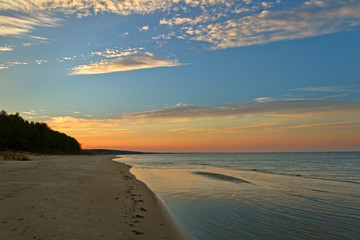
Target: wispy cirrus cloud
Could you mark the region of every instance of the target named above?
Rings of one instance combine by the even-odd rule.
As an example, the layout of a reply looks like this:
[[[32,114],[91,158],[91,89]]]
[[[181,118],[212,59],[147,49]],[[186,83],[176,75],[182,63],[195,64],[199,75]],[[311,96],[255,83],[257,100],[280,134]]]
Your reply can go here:
[[[40,60],[35,60],[35,63],[39,65],[49,62],[46,60],[38,59]]]
[[[360,25],[360,1],[337,1],[329,0],[325,1],[309,1],[298,7],[292,9],[278,10],[274,11],[268,10],[264,10],[260,13],[239,18],[234,18],[221,22],[206,24],[195,27],[188,27],[186,30],[187,35],[193,40],[207,42],[211,44],[213,49],[220,49],[232,47],[237,47],[261,44],[277,41],[297,39],[327,34],[347,30]]]
[[[254,99],[256,102],[260,102],[261,103],[269,101],[273,101],[275,100],[271,97],[262,97]]]
[[[130,0],[110,0],[98,1],[94,0],[82,1],[72,1],[62,0],[50,2],[46,0],[30,1],[5,1],[1,2],[0,10],[6,10],[24,13],[26,17],[21,14],[14,16],[0,16],[0,36],[15,36],[27,34],[38,26],[54,27],[60,20],[44,13],[53,14],[59,13],[66,14],[75,14],[81,17],[103,13],[111,13],[120,15],[141,14],[147,14],[155,12],[169,12],[159,22],[160,27],[166,25],[171,28],[156,32],[157,36],[152,36],[153,40],[177,38],[197,41],[209,44],[211,49],[220,49],[247,46],[285,40],[290,40],[322,35],[352,29],[360,24],[360,1],[348,0],[306,0],[290,8],[286,7],[274,10],[276,6],[282,3],[278,0],[264,1],[202,0],[161,0],[157,1],[151,0],[139,0],[135,2]],[[138,29],[142,31],[149,31],[150,26],[146,25]]]
[[[47,27],[53,27],[58,26],[59,19],[40,12],[35,13],[37,14],[31,13],[33,14],[26,14],[27,16],[22,15],[24,14],[19,14],[11,16],[5,15],[0,15],[0,36],[21,36],[29,33],[36,27],[42,26]],[[30,36],[30,38],[35,39],[44,38],[35,36]],[[2,9],[0,6],[0,10]]]
[[[284,126],[284,122],[280,122],[272,121],[273,122],[256,123],[256,125],[248,125],[237,127],[212,128],[178,128],[170,129],[169,132],[175,134],[203,134],[216,133],[220,134],[229,133],[244,133],[244,131],[252,131],[269,129],[274,130],[283,130],[306,129],[326,129],[347,128],[351,127],[360,128],[360,121],[335,121],[316,123],[301,123],[293,121],[288,121]]]
[[[148,25],[144,25],[146,26],[141,26],[143,27],[139,28],[139,31],[143,32],[144,31],[148,31],[149,30],[149,26]]]
[[[23,111],[22,114],[29,115],[37,115],[37,112],[35,110],[31,110],[29,111]]]
[[[26,65],[30,64],[27,62],[15,61],[13,62],[8,62],[5,64],[0,64],[0,70],[8,69],[9,68],[20,65]]]
[[[18,65],[27,65],[30,63],[24,62],[14,61],[16,62],[8,62],[7,65],[8,67],[12,67]]]
[[[345,86],[322,86],[320,87],[308,87],[302,88],[292,89],[292,91],[300,91],[317,92],[333,92],[331,93],[338,92],[360,92],[360,90],[356,88],[354,88],[354,86],[349,87]]]
[[[13,10],[27,12],[45,10],[49,11],[49,10],[62,12],[66,14],[76,14],[80,17],[95,14],[108,12],[122,15],[137,14],[145,14],[160,10],[167,10],[180,3],[184,4],[187,6],[193,7],[211,5],[230,3],[228,0],[188,0],[184,1],[174,0],[139,0],[135,1],[129,0],[107,0],[99,1],[95,0],[79,1],[57,0],[59,1],[38,0],[36,1],[24,0],[22,1],[2,1],[1,4],[0,10]]]
[[[14,48],[10,46],[0,46],[0,52],[14,51],[13,50]]]
[[[3,70],[8,68],[9,67],[3,64],[0,64],[0,70]]]
[[[305,97],[310,95],[314,98],[321,99],[329,99],[340,98],[352,95],[356,95],[360,93],[360,89],[356,86],[318,86],[314,87],[308,87],[293,89],[290,90],[290,92],[296,92],[295,96],[300,97],[300,98]],[[290,94],[287,96],[293,96],[295,95]]]
[[[253,102],[242,104],[221,105],[215,106],[203,106],[193,105],[179,106],[144,112],[126,114],[121,117],[128,119],[134,119],[146,121],[152,120],[153,121],[170,119],[168,120],[175,120],[186,121],[192,119],[220,118],[235,117],[250,114],[274,114],[285,115],[302,114],[326,112],[347,111],[352,110],[358,112],[360,111],[360,102],[339,101],[317,100],[285,100],[283,101]]]
[[[116,118],[107,118],[99,119],[89,116],[85,117],[65,116],[50,117],[46,121],[51,126],[57,129],[71,129],[82,130],[86,129],[129,128],[134,125],[145,123],[165,123],[170,127],[166,131],[181,134],[218,132],[219,133],[230,132],[234,133],[246,130],[267,129],[281,129],[285,130],[301,128],[339,128],[353,126],[360,126],[358,118],[360,114],[360,102],[316,100],[293,100],[291,101],[276,101],[260,103],[254,102],[239,104],[210,106],[188,105],[182,105],[150,111],[123,114]],[[232,118],[232,122],[229,126],[222,124],[220,128],[219,125],[205,124],[205,126],[203,121],[221,119],[223,118]],[[188,127],[197,122],[198,128]],[[252,116],[251,121],[248,121],[249,116]]]
[[[220,16],[212,16],[208,14],[203,14],[194,18],[186,17],[174,17],[170,19],[164,19],[166,18],[161,19],[159,23],[162,25],[168,25],[170,26],[187,24],[191,25],[195,25],[201,23],[218,20]]]
[[[121,57],[115,59],[109,60],[103,60],[97,63],[93,63],[88,65],[83,65],[77,66],[71,69],[71,75],[85,75],[100,74],[116,72],[136,70],[141,69],[145,69],[161,67],[172,67],[182,65],[176,60],[172,60],[158,57],[150,53],[146,53],[142,55],[136,55]]]
[[[189,39],[209,43],[212,49],[221,49],[233,47],[238,47],[262,44],[278,41],[297,39],[316,36],[352,29],[360,24],[360,1],[344,0],[337,1],[331,0],[312,0],[303,2],[300,6],[278,10],[272,10],[275,3],[271,2],[263,2],[258,6],[252,6],[252,9],[242,7],[231,11],[236,15],[229,16],[229,8],[224,12],[219,12],[217,16],[209,17],[206,13],[195,18],[176,16],[170,19],[164,19],[160,20],[160,25],[164,24],[175,27],[179,25],[182,27],[176,30],[176,37],[183,39]],[[231,4],[234,8],[237,5]],[[242,11],[235,11],[240,8]],[[260,12],[255,10],[261,10]]]
[[[138,54],[140,50],[144,50],[143,46],[139,48],[135,48],[119,49],[114,49],[108,48],[102,51],[97,51],[91,52],[91,55],[94,56],[98,56],[108,58],[112,58],[128,56]]]

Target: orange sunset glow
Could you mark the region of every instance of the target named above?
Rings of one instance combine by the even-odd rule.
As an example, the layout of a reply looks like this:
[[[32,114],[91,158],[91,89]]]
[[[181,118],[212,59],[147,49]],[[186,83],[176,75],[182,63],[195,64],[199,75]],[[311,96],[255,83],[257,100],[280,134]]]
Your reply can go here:
[[[210,109],[211,113],[205,113],[199,109],[191,111],[185,107],[177,107],[148,112],[130,114],[113,119],[92,119],[65,117],[52,118],[47,122],[53,128],[67,133],[77,138],[84,148],[102,148],[140,150],[156,152],[217,152],[306,151],[350,151],[358,149],[359,145],[360,125],[360,112],[357,105],[333,106],[331,102],[324,104],[327,106],[319,106],[319,102],[309,107],[291,106],[296,102],[288,102],[289,106],[269,112],[265,111],[250,113],[235,112],[224,113],[216,109]],[[268,107],[277,108],[276,103],[268,103]],[[265,103],[258,103],[254,109]],[[343,111],[344,107],[349,108]]]

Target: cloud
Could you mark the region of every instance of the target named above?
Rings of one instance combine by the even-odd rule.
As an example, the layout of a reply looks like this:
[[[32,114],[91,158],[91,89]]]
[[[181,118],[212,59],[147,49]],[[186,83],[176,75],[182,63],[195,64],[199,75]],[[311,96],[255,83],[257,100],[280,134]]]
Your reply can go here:
[[[320,7],[326,6],[326,5],[325,1],[319,0],[312,0],[304,2],[304,5],[311,6],[322,6]]]
[[[15,61],[13,62],[7,62],[5,66],[5,64],[0,64],[0,70],[7,69],[11,67],[13,67],[19,65],[26,65],[30,64],[26,62]]]
[[[222,105],[214,106],[178,105],[179,106],[151,111],[123,114],[116,118],[94,118],[90,115],[79,116],[63,116],[51,117],[45,120],[54,129],[90,135],[95,134],[103,135],[112,132],[112,129],[118,129],[123,134],[134,130],[146,135],[155,133],[158,134],[200,134],[205,136],[213,133],[217,134],[258,133],[268,132],[275,133],[281,131],[295,131],[298,129],[351,129],[358,128],[360,124],[359,118],[360,114],[360,103],[356,102],[323,101],[313,100],[298,100],[296,101],[277,101],[261,103],[254,102],[243,104]],[[225,122],[220,119],[229,118]],[[33,116],[30,111],[29,119]],[[217,120],[221,120],[220,126]]]
[[[154,55],[155,54],[147,53],[143,55],[126,56],[118,58],[111,60],[103,60],[100,62],[87,65],[83,65],[77,66],[71,69],[71,75],[82,75],[99,74],[115,72],[136,70],[140,69],[144,69],[162,67],[170,67],[182,65],[177,60],[173,60],[161,58]]]
[[[123,57],[125,56],[134,55],[139,53],[139,51],[145,49],[142,47],[138,48],[128,48],[123,50],[117,49],[112,49],[108,48],[102,51],[99,51],[91,52],[92,57],[93,56],[97,56],[109,58]]]
[[[0,64],[0,70],[3,70],[9,68],[9,67],[3,64]]]
[[[95,0],[77,1],[59,0],[55,1],[41,0],[34,1],[28,0],[24,0],[20,1],[1,1],[0,10],[5,10],[26,12],[41,11],[60,12],[66,14],[76,14],[79,18],[102,13],[112,13],[121,15],[140,14],[148,14],[160,10],[168,10],[179,4],[183,4],[187,6],[194,7],[228,3],[228,0],[188,0],[184,1],[174,0],[135,0],[137,1],[129,0],[105,0],[101,1]]]
[[[71,56],[69,57],[64,57],[61,59],[66,60],[73,60],[77,57],[75,56]]]
[[[25,62],[20,62],[17,61],[13,62],[7,62],[7,66],[10,67],[12,67],[18,65],[26,65],[29,63]]]
[[[37,12],[36,14],[32,14],[28,16],[24,16],[24,14],[19,14],[14,16],[0,15],[0,36],[19,36],[24,35],[32,31],[35,27],[39,26],[48,27],[53,27],[58,26],[58,18],[51,17],[45,14]],[[31,38],[36,39],[33,35]],[[12,10],[18,10],[17,8]],[[1,11],[1,6],[0,9]]]
[[[353,92],[359,92],[359,90],[353,87],[337,86],[324,86],[320,87],[310,87],[302,88],[292,89],[292,91],[300,91],[317,92]]]
[[[308,129],[325,129],[348,128],[356,128],[360,127],[360,121],[335,121],[331,122],[309,123],[301,123],[294,121],[288,121],[284,126],[283,122],[270,121],[268,122],[260,123],[258,122],[254,125],[246,125],[238,127],[209,128],[178,128],[170,129],[168,133],[177,134],[209,134],[216,133],[220,134],[229,133],[233,134],[236,133],[243,133],[246,131],[251,131],[255,130],[255,131],[271,129],[272,131],[276,130],[276,131],[280,130],[284,131],[285,130]]]
[[[149,30],[149,26],[144,26],[138,29],[141,31],[148,31]]]
[[[235,19],[235,18],[220,22],[200,25],[195,28],[189,27],[184,30],[190,39],[198,41],[209,42],[213,49],[219,49],[269,43],[270,42],[303,38],[322,35],[351,29],[360,24],[360,2],[348,0],[340,1],[335,1],[329,0],[327,4],[320,4],[321,1],[311,1],[312,4],[308,3],[295,8],[275,11],[265,10],[257,14]]]
[[[274,99],[271,97],[262,97],[254,99],[256,102],[260,102],[261,103],[269,101],[273,101]]]
[[[58,0],[56,1],[40,0],[35,1],[27,0],[21,1],[3,1],[1,5],[0,9],[5,10],[29,11],[40,10],[55,10],[60,11],[66,14],[78,14],[79,17],[106,12],[124,15],[127,15],[135,13],[140,14],[144,14],[153,12],[157,10],[164,10],[180,3],[180,2],[192,7],[210,5],[214,5],[220,3],[224,4],[228,2],[227,0],[188,0],[184,1],[174,0],[135,0],[137,1],[129,0],[106,0],[100,1],[96,0],[78,1]]]
[[[57,117],[51,117],[49,120],[45,121],[51,125],[49,126],[52,126],[58,129],[77,128],[86,128],[105,127],[113,127],[118,124],[122,122],[121,121],[114,119],[93,119],[77,118],[70,116],[59,116]]]
[[[41,40],[46,41],[49,39],[44,37],[38,36],[29,36],[29,38],[37,40]]]
[[[325,99],[338,98],[345,97],[351,95],[355,95],[359,93],[360,93],[360,91],[358,87],[354,86],[321,86],[319,87],[309,87],[293,89],[289,90],[292,92],[299,92],[298,97],[305,97],[311,95],[314,99],[316,95],[318,99]],[[291,94],[287,96],[292,96],[292,94]]]
[[[237,117],[242,115],[255,114],[265,114],[284,115],[305,114],[312,113],[331,112],[354,111],[358,112],[360,108],[360,103],[356,102],[342,101],[310,100],[288,100],[284,101],[254,102],[243,104],[220,105],[207,107],[207,106],[190,105],[166,108],[158,110],[148,111],[136,113],[124,114],[122,117],[126,119],[131,119],[143,121],[157,121],[161,120],[182,121],[188,121],[192,119],[203,119],[220,118]]]
[[[28,111],[23,111],[20,113],[27,115],[37,115],[37,114],[36,110],[30,110]],[[25,116],[28,118],[29,118],[29,116]]]
[[[0,52],[13,51],[13,47],[7,46],[2,46],[4,47],[0,47]]]
[[[210,21],[214,21],[218,19],[220,17],[218,16],[211,16],[207,14],[202,14],[204,15],[197,16],[196,18],[182,17],[176,17],[169,19],[164,19],[166,18],[161,19],[159,23],[162,25],[167,25],[171,26],[176,25],[180,25],[184,24],[195,25],[201,23]]]
[[[352,29],[360,24],[360,2],[352,0],[306,0],[290,9],[272,10],[275,5],[280,3],[280,0],[272,1],[259,1],[245,0],[241,1],[225,0],[136,0],[107,0],[99,1],[95,0],[79,1],[58,0],[56,1],[40,0],[35,1],[25,0],[21,1],[1,1],[0,11],[14,11],[20,14],[13,16],[0,15],[0,36],[17,36],[27,34],[39,26],[55,27],[60,20],[49,15],[54,14],[72,14],[81,17],[103,13],[111,13],[120,15],[141,14],[148,14],[156,11],[167,12],[170,18],[161,18],[159,24],[174,28],[170,33],[164,32],[159,32],[151,39],[156,40],[163,39],[167,40],[171,38],[186,39],[208,43],[211,49],[220,49],[253,45],[285,40],[297,39],[327,34]],[[146,25],[139,28],[140,31],[148,31],[150,26]],[[32,38],[44,41],[48,40],[42,37],[32,36]],[[119,54],[113,53],[114,57]],[[127,36],[127,31],[123,36]]]
[[[22,114],[29,115],[36,115],[37,113],[33,110],[29,111],[23,111]]]
[[[39,65],[44,64],[42,63],[47,63],[47,60],[35,60],[35,62]]]

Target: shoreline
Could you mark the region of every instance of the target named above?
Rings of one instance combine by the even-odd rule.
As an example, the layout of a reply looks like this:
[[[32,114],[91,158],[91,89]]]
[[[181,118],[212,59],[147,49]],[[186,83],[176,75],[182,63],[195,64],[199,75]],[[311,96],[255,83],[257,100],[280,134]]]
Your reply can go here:
[[[106,155],[85,156],[81,155],[71,156],[30,156],[31,161],[6,161],[0,158],[0,208],[2,212],[0,218],[0,234],[3,239],[106,239],[180,239],[185,238],[166,208],[151,190],[144,183],[139,180],[129,171],[131,167],[123,163],[113,161],[114,156]]]

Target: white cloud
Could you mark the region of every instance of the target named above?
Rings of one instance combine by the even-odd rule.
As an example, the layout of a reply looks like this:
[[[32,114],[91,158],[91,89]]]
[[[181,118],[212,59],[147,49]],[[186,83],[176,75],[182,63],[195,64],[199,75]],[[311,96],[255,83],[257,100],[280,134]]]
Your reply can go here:
[[[127,56],[134,55],[139,53],[139,51],[145,49],[142,47],[138,48],[128,48],[124,50],[116,49],[106,49],[102,51],[91,52],[92,57],[93,56],[97,56],[109,58],[122,57]]]
[[[9,46],[5,46],[1,47],[0,45],[0,52],[13,51],[13,47]]]
[[[356,102],[340,101],[310,100],[288,100],[284,101],[254,102],[243,104],[236,104],[226,105],[210,106],[210,107],[194,105],[181,106],[166,108],[158,110],[148,111],[136,113],[124,114],[122,117],[129,120],[130,119],[146,121],[171,120],[185,120],[196,119],[219,118],[236,117],[241,115],[256,114],[273,114],[288,115],[299,114],[329,112],[353,111],[359,112],[360,108],[360,103]]]
[[[152,54],[146,54],[144,55],[139,55],[127,56],[118,58],[111,60],[103,60],[100,62],[87,65],[82,65],[75,67],[70,70],[72,70],[71,75],[82,75],[99,74],[115,72],[136,70],[140,69],[144,69],[160,67],[170,67],[182,65],[176,60],[171,60],[157,57]]]
[[[138,29],[141,31],[148,31],[149,30],[149,26],[144,26]]]
[[[228,2],[227,0],[187,0],[183,1],[179,0],[108,0],[99,1],[97,0],[77,1],[59,0],[55,1],[41,0],[34,1],[28,0],[24,0],[20,1],[2,1],[1,3],[0,10],[11,10],[27,12],[40,11],[58,11],[67,14],[75,14],[79,17],[83,17],[95,14],[108,12],[122,15],[137,14],[147,14],[159,10],[166,10],[179,4],[182,3],[192,7],[211,5],[220,4],[218,3],[224,4]]]
[[[37,114],[36,110],[30,110],[28,111],[22,111],[22,114],[29,115],[36,115]]]
[[[335,86],[324,86],[320,87],[310,87],[302,88],[292,89],[292,91],[301,91],[318,92],[359,92],[359,90],[358,89],[353,87]]]
[[[269,101],[273,101],[274,99],[271,97],[262,97],[254,99],[256,102],[260,102],[261,103]]]
[[[156,31],[156,35],[151,39],[156,40],[168,40],[172,38],[187,39],[209,43],[212,49],[220,49],[261,44],[277,41],[296,39],[327,34],[347,30],[360,25],[360,2],[353,0],[303,0],[301,4],[294,8],[270,11],[272,7],[281,0],[261,1],[244,0],[240,1],[230,0],[109,0],[99,1],[95,0],[77,1],[59,0],[55,1],[42,0],[32,1],[28,0],[16,1],[1,1],[0,11],[12,11],[20,14],[13,16],[0,15],[0,36],[22,36],[27,35],[37,27],[41,26],[52,27],[57,26],[60,20],[51,16],[58,13],[65,14],[72,14],[81,17],[103,13],[112,13],[121,15],[138,14],[148,14],[156,11],[167,12],[169,17],[161,18],[159,24],[169,26],[158,29],[176,28],[168,32]],[[121,52],[110,53],[98,52],[106,57],[121,57],[139,53]],[[38,36],[27,36],[30,38],[41,41],[47,41],[47,38]],[[149,31],[150,27],[146,25],[139,28],[139,31]],[[124,32],[121,36],[126,37],[130,33]],[[151,29],[159,30],[155,27]]]
[[[312,0],[304,2],[304,5],[311,6],[319,6],[323,7],[327,5],[326,4],[324,1],[320,0]]]
[[[22,114],[29,115],[34,115],[38,114],[34,111],[32,110],[30,111],[23,111]]]
[[[10,67],[3,65],[5,64],[0,64],[0,70],[3,70],[8,68]]]
[[[323,86],[319,87],[309,87],[293,89],[289,90],[292,92],[296,92],[296,96],[299,98],[303,98],[305,97],[312,96],[312,98],[323,99],[343,98],[344,97],[360,93],[360,89],[356,86]],[[291,97],[295,97],[291,94],[287,95],[287,96]]]
[[[35,27],[39,26],[50,27],[58,26],[57,22],[60,20],[57,18],[51,17],[42,13],[38,13],[28,16],[21,15],[13,16],[0,15],[0,36],[18,36],[26,34],[32,31]],[[32,38],[37,39],[33,35]],[[13,10],[18,10],[17,8]],[[1,6],[0,9],[1,11]]]
[[[273,3],[271,2],[263,2],[261,3],[262,7],[267,8],[269,8],[273,6]]]
[[[27,65],[30,63],[24,62],[15,61],[13,62],[8,62],[5,64],[0,64],[0,70],[9,69],[7,68],[13,67],[19,65]]]
[[[242,8],[237,8],[231,11],[233,13],[239,14],[242,13],[248,12],[251,10],[248,8],[240,7]]]
[[[71,56],[69,57],[64,57],[61,59],[66,60],[73,60],[77,57],[75,56]]]
[[[7,65],[10,67],[18,65],[26,65],[29,63],[25,62],[20,62],[14,61],[16,62],[7,62]]]
[[[46,41],[49,39],[44,37],[38,36],[29,36],[29,38],[37,40],[41,40]]]
[[[226,21],[202,25],[195,28],[190,27],[184,30],[189,36],[189,38],[198,41],[202,41],[211,43],[214,49],[246,46],[284,40],[296,39],[327,34],[350,29],[356,26],[360,25],[360,1],[329,1],[333,4],[323,5],[319,4],[305,4],[300,7],[292,9],[273,11],[263,11],[257,14],[236,19],[230,19]]]
[[[203,8],[201,14],[196,16],[195,18],[193,17],[184,17],[176,16],[172,18],[168,19],[163,18],[159,21],[160,25],[167,25],[171,26],[178,25],[196,25],[202,23],[214,21],[218,20],[221,16],[225,16],[227,14],[218,12],[215,9],[215,13],[209,14],[209,12]],[[233,12],[234,14],[234,10],[230,10]]]
[[[35,60],[36,63],[39,64],[39,65],[47,62],[47,60]]]

